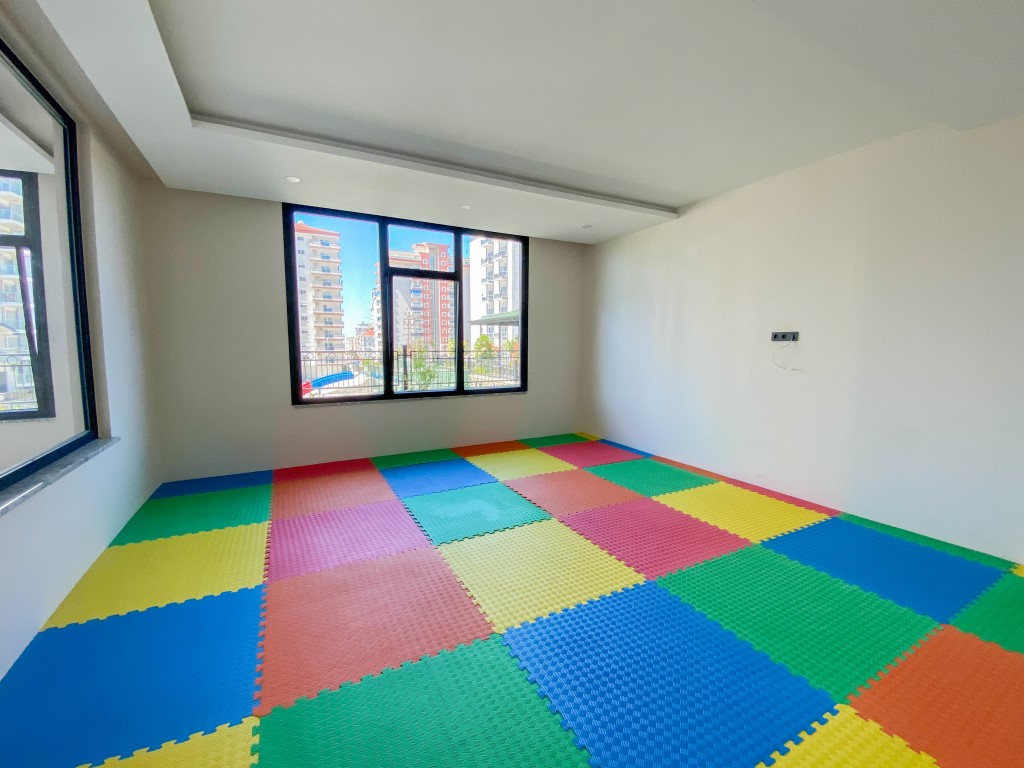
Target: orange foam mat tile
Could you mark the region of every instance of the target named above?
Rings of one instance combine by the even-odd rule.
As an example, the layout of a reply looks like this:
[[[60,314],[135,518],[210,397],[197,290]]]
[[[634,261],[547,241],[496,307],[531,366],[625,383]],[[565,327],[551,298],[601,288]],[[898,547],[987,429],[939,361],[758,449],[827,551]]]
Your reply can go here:
[[[276,706],[287,706],[298,700],[384,670],[491,635],[491,628],[441,556],[434,548],[424,548],[276,581],[268,585],[261,666],[261,691],[255,714],[264,715]]]
[[[282,520],[302,515],[348,508],[397,499],[395,494],[379,470],[373,469],[361,470],[284,482],[274,482],[270,517],[274,520]]]
[[[645,498],[639,494],[581,469],[530,476],[504,481],[506,485],[556,518],[562,518],[580,511],[618,504]]]
[[[942,768],[992,768],[1024,765],[1024,655],[1010,651],[949,626],[945,626],[861,693],[850,697],[850,702],[862,716],[877,723],[887,732],[903,739],[914,749],[933,756]]]

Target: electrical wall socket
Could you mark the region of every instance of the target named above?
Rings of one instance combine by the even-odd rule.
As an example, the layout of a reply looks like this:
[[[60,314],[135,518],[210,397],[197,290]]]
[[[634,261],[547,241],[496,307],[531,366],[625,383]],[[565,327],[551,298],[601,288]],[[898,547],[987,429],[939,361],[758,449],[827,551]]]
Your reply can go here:
[[[799,332],[772,332],[771,340],[774,342],[784,341],[785,342],[790,342],[797,341],[799,337]]]

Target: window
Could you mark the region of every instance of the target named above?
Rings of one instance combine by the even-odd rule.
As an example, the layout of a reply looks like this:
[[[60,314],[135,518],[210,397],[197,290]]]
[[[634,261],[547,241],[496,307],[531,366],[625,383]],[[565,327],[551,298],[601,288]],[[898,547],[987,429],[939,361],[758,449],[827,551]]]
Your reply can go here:
[[[97,437],[87,323],[78,196],[76,129],[74,122],[1,40],[0,45],[0,110],[3,114],[0,147],[0,489],[6,488]]]
[[[526,391],[527,240],[523,238],[330,210],[287,204],[283,207],[293,404]],[[299,302],[297,274],[331,256],[337,288],[321,293],[311,307]],[[313,236],[320,245],[310,256],[303,253],[298,244]],[[500,291],[503,298],[500,308],[493,297]]]

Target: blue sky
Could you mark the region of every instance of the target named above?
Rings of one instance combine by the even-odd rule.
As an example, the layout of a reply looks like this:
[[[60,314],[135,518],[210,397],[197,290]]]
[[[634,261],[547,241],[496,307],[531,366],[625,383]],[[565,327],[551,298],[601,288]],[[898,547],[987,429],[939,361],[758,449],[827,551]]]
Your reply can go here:
[[[304,222],[307,226],[338,232],[340,237],[346,328],[346,335],[353,335],[357,322],[371,322],[371,294],[375,284],[375,269],[379,259],[378,230],[376,222],[299,212],[295,216],[295,220]],[[389,231],[389,248],[393,250],[410,251],[413,244],[421,242],[435,242],[449,245],[450,250],[454,249],[453,236],[449,233],[408,227],[390,226]]]

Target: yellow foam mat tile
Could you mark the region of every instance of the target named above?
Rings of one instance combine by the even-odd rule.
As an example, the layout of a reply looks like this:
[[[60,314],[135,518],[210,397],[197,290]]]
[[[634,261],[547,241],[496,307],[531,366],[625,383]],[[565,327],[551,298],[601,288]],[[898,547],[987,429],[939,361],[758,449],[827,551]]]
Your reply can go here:
[[[100,764],[104,768],[212,768],[249,768],[253,761],[251,752],[255,739],[253,729],[259,722],[257,718],[247,717],[237,726],[222,726],[212,733],[192,735],[187,741],[168,743],[155,750],[141,750],[126,758],[111,758]],[[91,764],[78,767],[88,768]]]
[[[575,434],[579,435],[578,436],[591,441],[596,441],[600,439],[599,437],[588,433],[579,432]]]
[[[643,577],[557,520],[548,520],[443,545],[438,548],[471,596],[498,632],[516,625],[642,582]]]
[[[264,522],[112,547],[103,552],[47,622],[46,628],[57,627],[255,586],[262,583],[268,525]]]
[[[537,449],[529,449],[470,457],[468,461],[501,480],[506,480],[533,475],[577,469],[574,465],[551,456]]]
[[[1012,569],[1012,573],[1018,576],[1024,577],[1024,564],[1018,564]]]
[[[655,496],[656,500],[680,511],[755,542],[774,537],[828,519],[825,515],[722,482],[691,489]]]
[[[802,741],[784,755],[775,754],[774,768],[937,768],[937,763],[929,756],[915,751],[903,740],[885,733],[880,726],[859,716],[854,709],[846,705],[837,705],[837,715],[826,714],[826,724],[817,726],[812,734],[801,733]],[[765,763],[760,763],[758,768],[765,768]]]

